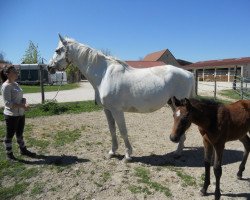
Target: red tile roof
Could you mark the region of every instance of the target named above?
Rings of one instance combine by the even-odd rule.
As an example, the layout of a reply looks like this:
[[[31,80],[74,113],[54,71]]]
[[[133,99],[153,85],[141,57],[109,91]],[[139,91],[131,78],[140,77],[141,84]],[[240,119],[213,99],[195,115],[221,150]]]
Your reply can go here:
[[[157,66],[165,65],[167,64],[161,61],[125,61],[128,65],[134,68],[147,68]]]
[[[243,57],[241,58],[234,58],[228,59],[214,60],[202,61],[198,62],[188,65],[184,66],[184,68],[192,68],[209,67],[213,67],[218,66],[218,67],[222,66],[233,65],[238,65],[250,63],[250,57]]]
[[[156,61],[168,50],[166,49],[156,52],[146,55],[144,59],[142,60],[147,61]]]

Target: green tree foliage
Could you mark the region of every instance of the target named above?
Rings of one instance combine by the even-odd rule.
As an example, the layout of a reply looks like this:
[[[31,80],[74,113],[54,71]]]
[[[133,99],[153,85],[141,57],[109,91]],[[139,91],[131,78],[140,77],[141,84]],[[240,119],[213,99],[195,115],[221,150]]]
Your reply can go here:
[[[81,77],[81,73],[78,68],[79,67],[77,67],[72,64],[70,64],[65,70],[67,74],[67,79],[69,83],[72,83],[80,81]]]
[[[11,62],[5,59],[5,55],[4,52],[0,51],[0,63],[7,63],[5,64],[10,63],[11,65]]]
[[[31,41],[29,41],[29,46],[25,52],[25,53],[22,59],[22,63],[25,64],[30,64],[39,63],[41,62],[41,58],[40,53],[38,49],[38,45],[36,45]]]

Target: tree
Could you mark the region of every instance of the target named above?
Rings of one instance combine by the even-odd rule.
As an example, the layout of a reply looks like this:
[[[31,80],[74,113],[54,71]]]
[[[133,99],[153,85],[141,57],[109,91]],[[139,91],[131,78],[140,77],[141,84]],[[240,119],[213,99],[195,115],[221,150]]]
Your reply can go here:
[[[79,67],[77,67],[72,64],[68,65],[70,66],[67,66],[66,70],[65,70],[67,74],[67,81],[70,83],[79,82],[81,79],[81,73],[79,69],[77,68]]]
[[[38,49],[38,45],[36,45],[31,41],[29,41],[29,46],[27,50],[26,50],[24,55],[22,59],[22,63],[24,64],[28,64],[41,63],[41,58],[40,53]]]
[[[11,62],[5,59],[5,55],[4,52],[0,51],[0,63],[10,63],[11,65]]]

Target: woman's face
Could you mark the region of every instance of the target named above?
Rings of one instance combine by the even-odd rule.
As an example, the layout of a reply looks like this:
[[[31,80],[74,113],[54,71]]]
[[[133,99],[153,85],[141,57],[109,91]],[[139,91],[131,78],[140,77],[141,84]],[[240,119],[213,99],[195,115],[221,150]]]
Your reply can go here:
[[[12,69],[11,69],[7,75],[8,79],[12,81],[13,81],[17,80],[18,76],[18,71],[14,68]]]

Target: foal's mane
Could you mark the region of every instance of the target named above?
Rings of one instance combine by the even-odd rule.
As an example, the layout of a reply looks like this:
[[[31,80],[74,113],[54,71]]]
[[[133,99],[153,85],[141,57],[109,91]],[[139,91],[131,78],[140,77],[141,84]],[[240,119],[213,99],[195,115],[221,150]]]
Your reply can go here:
[[[207,110],[209,112],[213,112],[219,108],[219,107],[223,106],[223,104],[217,101],[210,99],[199,99],[191,98],[190,101],[191,105],[197,109],[203,110]]]
[[[89,54],[88,58],[90,59],[90,62],[93,62],[97,60],[98,59],[102,59],[111,61],[119,64],[126,68],[129,68],[129,65],[123,61],[120,60],[111,56],[107,56],[102,53],[102,52],[92,48],[88,46],[78,42],[75,40],[71,38],[66,37],[65,39],[68,43],[79,44],[77,45],[81,48],[88,49]]]
[[[210,99],[199,99],[191,98],[190,100],[191,104],[206,106],[219,106],[223,105],[223,104],[217,101]]]

